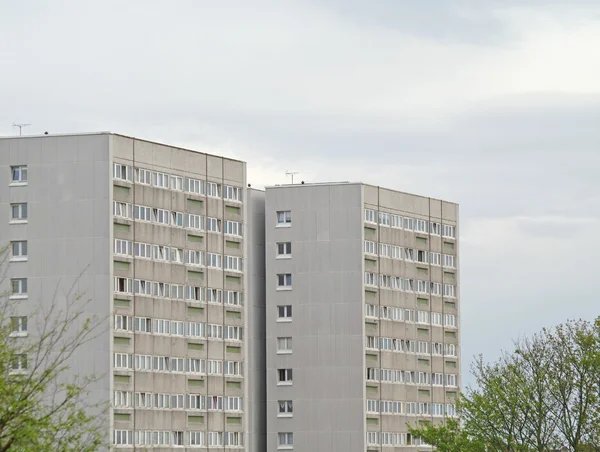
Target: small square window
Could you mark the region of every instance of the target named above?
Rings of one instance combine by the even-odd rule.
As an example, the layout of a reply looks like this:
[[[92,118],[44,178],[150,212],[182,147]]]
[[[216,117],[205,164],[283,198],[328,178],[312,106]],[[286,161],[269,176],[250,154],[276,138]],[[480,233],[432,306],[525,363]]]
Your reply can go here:
[[[292,352],[292,337],[278,337],[277,340],[277,352],[280,354],[288,354]]]
[[[291,211],[277,211],[277,226],[281,227],[282,226],[290,226],[291,224]]]
[[[12,241],[11,244],[11,256],[10,261],[27,261],[27,241]]]
[[[282,400],[278,401],[278,416],[281,417],[291,417],[293,414],[293,401],[291,400]]]
[[[291,289],[292,283],[292,275],[290,274],[278,274],[278,287],[279,289],[286,288]]]
[[[12,166],[11,169],[11,179],[12,183],[17,184],[26,184],[28,179],[28,173],[27,166]]]
[[[27,221],[28,215],[27,203],[12,203],[11,206],[11,221]]]
[[[293,380],[293,373],[292,369],[278,369],[278,384],[283,385],[291,385]]]
[[[27,296],[27,278],[21,278],[19,279],[11,279],[11,293],[12,293],[11,297],[21,298]]]
[[[293,449],[293,433],[289,432],[284,432],[282,433],[278,433],[278,449]]]
[[[291,321],[292,317],[292,306],[290,305],[283,305],[277,307],[278,309],[278,321]]]
[[[281,243],[277,243],[277,257],[281,258],[282,257],[291,257],[291,253],[292,247],[291,242],[279,242]]]

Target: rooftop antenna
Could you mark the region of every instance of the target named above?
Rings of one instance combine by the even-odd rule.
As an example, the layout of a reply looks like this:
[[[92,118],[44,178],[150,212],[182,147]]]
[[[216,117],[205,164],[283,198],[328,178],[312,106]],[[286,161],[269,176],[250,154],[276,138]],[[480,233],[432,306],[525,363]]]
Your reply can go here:
[[[22,134],[22,128],[25,127],[32,125],[30,124],[24,123],[16,124],[18,123],[13,123],[13,127],[18,127],[19,129],[19,136],[23,135]]]
[[[287,176],[291,176],[291,184],[293,184],[294,176],[295,175],[299,174],[299,172],[294,172],[286,171],[285,174]]]

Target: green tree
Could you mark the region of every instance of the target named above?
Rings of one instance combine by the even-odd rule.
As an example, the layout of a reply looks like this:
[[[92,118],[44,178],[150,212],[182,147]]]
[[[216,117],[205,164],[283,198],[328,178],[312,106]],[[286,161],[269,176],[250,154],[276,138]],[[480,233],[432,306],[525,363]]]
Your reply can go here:
[[[433,425],[428,422],[417,428],[408,428],[411,434],[420,438],[428,444],[435,447],[439,452],[485,452],[486,450],[484,443],[470,438],[466,431],[462,429],[458,419],[449,418],[445,424]]]
[[[72,451],[93,452],[106,445],[107,433],[107,405],[87,403],[90,385],[96,380],[94,376],[75,376],[69,371],[70,365],[83,345],[98,336],[106,322],[86,315],[86,307],[90,302],[74,292],[74,286],[66,294],[60,295],[57,291],[51,301],[28,311],[25,318],[22,306],[15,306],[24,300],[12,300],[9,292],[0,296],[0,452],[11,451]],[[14,332],[24,329],[30,330],[26,336]],[[4,249],[2,255],[5,261],[7,253]]]
[[[600,451],[600,320],[593,323],[579,320],[567,322],[555,328],[547,329],[536,335],[516,341],[514,350],[504,354],[496,362],[486,363],[481,356],[476,359],[471,370],[475,379],[475,386],[467,388],[456,403],[461,423],[451,418],[440,425],[429,425],[411,430],[413,434],[442,451],[468,450],[464,444],[484,446],[487,452],[544,452],[562,450],[577,452]]]

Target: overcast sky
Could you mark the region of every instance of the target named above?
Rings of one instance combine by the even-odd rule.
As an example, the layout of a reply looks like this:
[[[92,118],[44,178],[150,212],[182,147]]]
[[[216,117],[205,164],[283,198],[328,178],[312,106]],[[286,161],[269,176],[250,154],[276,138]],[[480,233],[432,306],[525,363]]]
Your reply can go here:
[[[51,133],[107,130],[247,160],[250,182],[255,186],[286,182],[285,170],[298,171],[305,181],[357,180],[460,203],[463,352],[466,367],[474,353],[493,358],[516,337],[571,318],[592,318],[599,314],[600,224],[600,5],[598,1],[387,0],[221,1],[16,1],[0,0],[0,135],[14,135],[13,122],[33,123],[25,133]]]

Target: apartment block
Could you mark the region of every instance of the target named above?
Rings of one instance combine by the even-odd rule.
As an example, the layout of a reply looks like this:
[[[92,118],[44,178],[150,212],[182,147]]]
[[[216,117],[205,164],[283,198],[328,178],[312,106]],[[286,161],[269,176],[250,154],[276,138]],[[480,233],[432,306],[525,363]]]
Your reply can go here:
[[[358,183],[288,185],[267,187],[265,208],[267,435],[267,451],[324,452],[409,451],[429,449],[408,433],[408,427],[423,420],[438,422],[456,415],[454,402],[460,382],[458,204]]]
[[[10,290],[19,320],[14,324],[20,337],[36,337],[36,322],[26,316],[51,302],[67,302],[61,296],[74,287],[93,301],[86,306],[86,314],[106,319],[96,338],[81,348],[70,366],[72,374],[96,374],[102,376],[92,389],[89,401],[111,404],[106,421],[107,437],[114,448],[153,447],[156,451],[177,448],[264,452],[264,416],[260,418],[260,407],[265,401],[264,370],[264,296],[264,256],[248,260],[248,249],[264,250],[264,220],[249,228],[248,218],[265,218],[261,192],[246,191],[246,166],[244,162],[109,133],[0,138],[0,235],[11,247],[4,288]],[[256,282],[249,282],[249,271]]]

